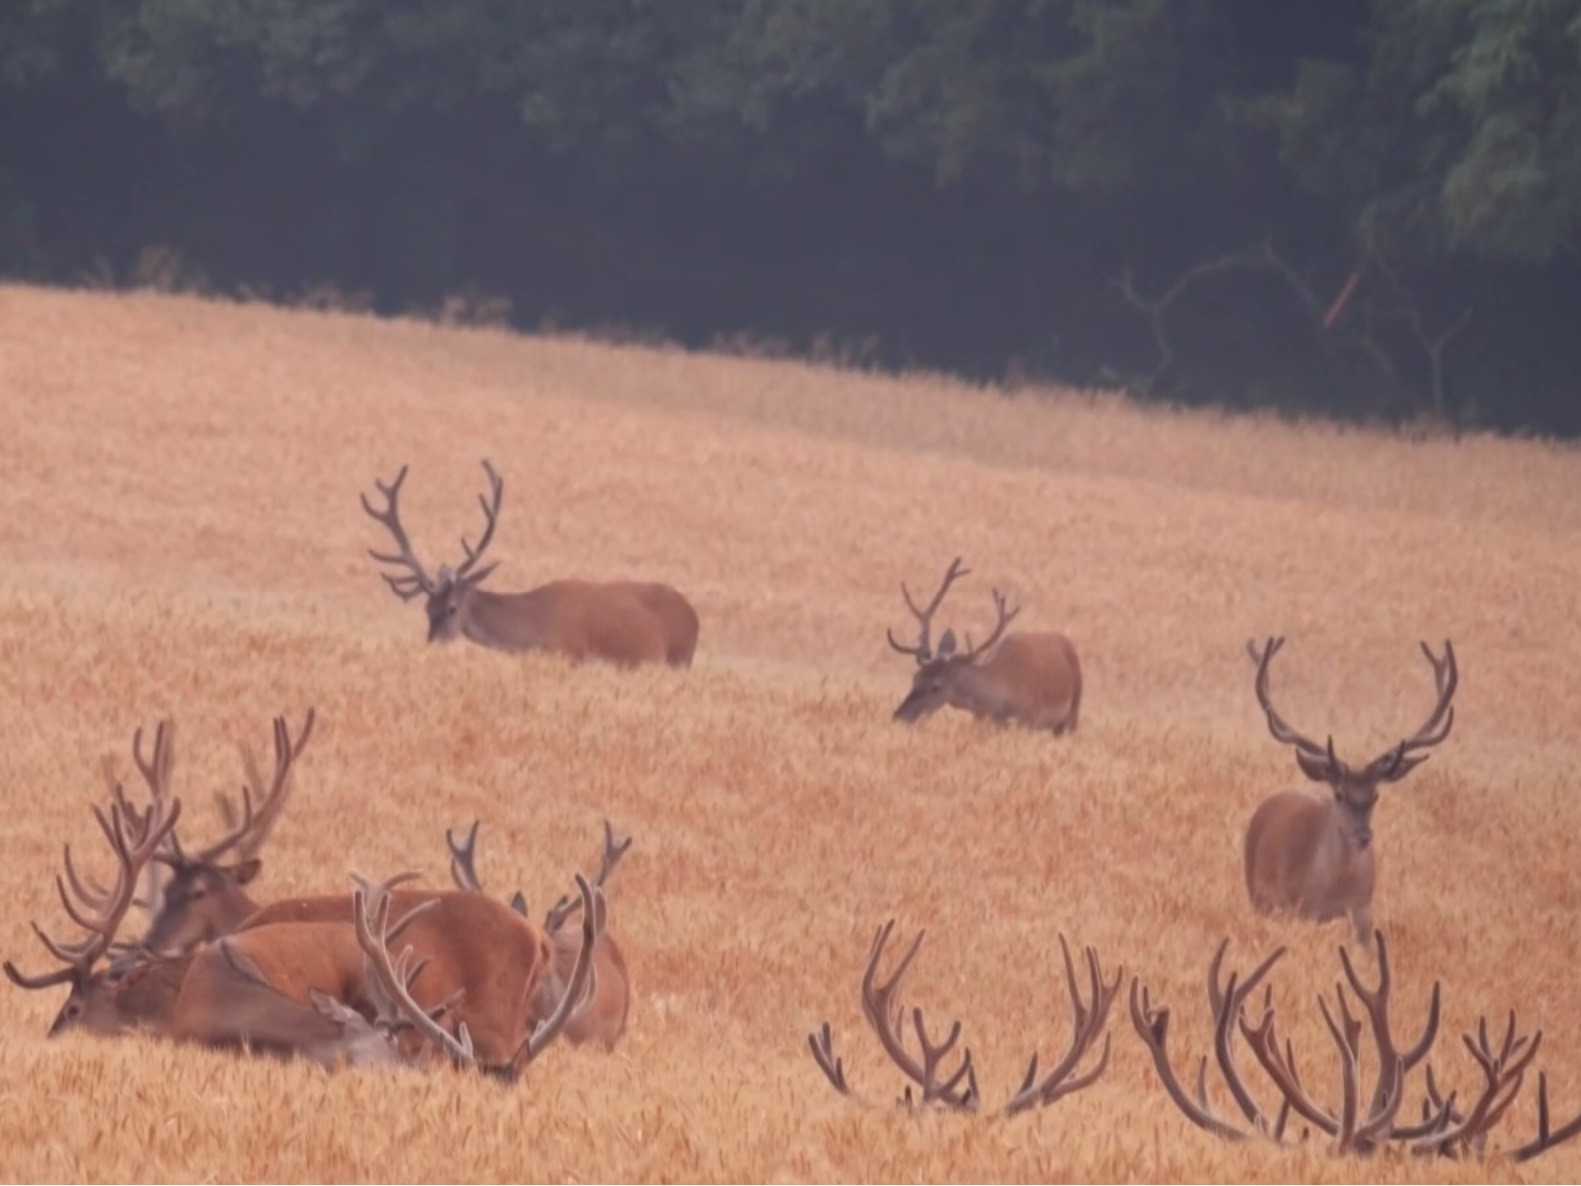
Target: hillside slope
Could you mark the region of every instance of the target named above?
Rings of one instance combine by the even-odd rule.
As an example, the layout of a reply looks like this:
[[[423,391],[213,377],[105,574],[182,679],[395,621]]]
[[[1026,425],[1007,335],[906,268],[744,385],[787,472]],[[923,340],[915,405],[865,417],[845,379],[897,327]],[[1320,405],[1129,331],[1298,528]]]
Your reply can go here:
[[[629,1036],[613,1056],[557,1047],[514,1094],[453,1074],[341,1075],[136,1042],[44,1041],[60,994],[12,989],[0,1044],[0,1141],[15,1179],[790,1179],[1307,1178],[1385,1180],[1581,1175],[1581,1141],[1525,1167],[1390,1160],[1331,1164],[1323,1154],[1225,1146],[1189,1127],[1167,1100],[1119,1000],[1111,1069],[1093,1089],[1011,1123],[861,1109],[831,1092],[806,1054],[805,1033],[828,1017],[855,1085],[885,1103],[898,1083],[860,1019],[857,985],[875,924],[928,929],[911,994],[933,1017],[961,1017],[991,1103],[1008,1098],[1032,1049],[1057,1057],[1070,1031],[1057,934],[1094,947],[1175,1007],[1171,1040],[1183,1075],[1211,1041],[1201,981],[1214,944],[1229,935],[1237,967],[1288,943],[1275,995],[1314,1089],[1335,1098],[1338,1078],[1312,996],[1335,978],[1342,930],[1252,916],[1241,877],[1239,838],[1257,801],[1300,776],[1257,712],[1244,640],[1283,632],[1274,692],[1290,720],[1362,760],[1416,727],[1431,704],[1431,675],[1415,643],[1453,638],[1463,669],[1453,736],[1378,807],[1379,921],[1394,945],[1396,1030],[1414,1036],[1435,976],[1447,994],[1434,1071],[1468,1092],[1477,1072],[1457,1040],[1482,1011],[1544,1027],[1541,1064],[1562,1115],[1581,1109],[1581,890],[1573,839],[1581,829],[1581,452],[1490,438],[1415,443],[1354,429],[1143,409],[1116,398],[1055,391],[1009,398],[929,376],[890,379],[795,365],[163,297],[64,293],[1,287],[0,696],[7,723],[1,955],[40,967],[27,919],[68,934],[51,884],[63,841],[99,856],[88,805],[102,795],[101,755],[126,772],[132,730],[167,714],[179,724],[176,780],[196,834],[218,825],[207,800],[239,778],[235,741],[264,745],[271,715],[321,716],[259,886],[268,895],[414,868],[444,882],[443,827],[483,818],[480,867],[493,889],[522,887],[540,910],[596,859],[601,817],[637,836],[611,901],[638,991]],[[423,643],[422,614],[388,595],[364,549],[386,544],[356,496],[410,461],[402,508],[420,553],[453,563],[477,528],[483,456],[506,478],[491,588],[514,589],[559,576],[645,576],[681,587],[703,619],[695,668],[630,672]],[[889,722],[912,668],[885,645],[884,627],[909,628],[897,584],[930,587],[957,552],[974,570],[939,616],[981,633],[996,584],[1025,607],[1018,626],[1067,630],[1080,648],[1088,682],[1080,732],[1063,739],[993,728],[947,712],[910,731]],[[1536,1124],[1530,1086],[1493,1145],[1523,1142]]]

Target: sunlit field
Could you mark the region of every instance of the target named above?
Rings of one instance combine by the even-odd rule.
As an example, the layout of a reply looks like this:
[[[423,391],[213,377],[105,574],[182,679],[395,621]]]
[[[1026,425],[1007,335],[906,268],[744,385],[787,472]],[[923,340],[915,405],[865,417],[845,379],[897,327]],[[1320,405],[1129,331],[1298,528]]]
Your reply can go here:
[[[941,377],[884,378],[811,366],[174,298],[50,292],[0,287],[0,642],[7,820],[0,952],[31,972],[53,967],[27,925],[71,936],[52,884],[66,840],[102,874],[109,866],[88,809],[104,798],[103,756],[128,775],[133,729],[172,716],[184,838],[218,832],[213,792],[239,784],[238,741],[267,748],[271,716],[320,716],[256,888],[262,896],[337,889],[409,868],[448,885],[442,829],[482,818],[479,869],[491,891],[525,890],[536,916],[596,862],[603,817],[637,839],[610,886],[611,916],[635,981],[631,1028],[614,1053],[557,1045],[512,1090],[457,1071],[338,1072],[159,1043],[43,1038],[66,990],[25,992],[0,982],[0,1174],[12,1179],[1399,1180],[1581,1177],[1581,1139],[1521,1166],[1502,1156],[1536,1132],[1536,1070],[1545,1068],[1558,1122],[1581,1110],[1581,737],[1581,451],[1485,437],[1420,440],[1330,425],[1146,409],[1113,395],[973,388]],[[1392,945],[1394,1034],[1415,1040],[1435,977],[1443,982],[1445,1022],[1430,1060],[1438,1084],[1474,1099],[1482,1076],[1460,1039],[1483,1013],[1544,1034],[1520,1099],[1488,1141],[1485,1160],[1333,1157],[1328,1142],[1229,1145],[1189,1125],[1164,1092],[1127,1012],[1133,974],[1171,1007],[1170,1048],[1188,1090],[1212,1041],[1204,973],[1221,937],[1240,972],[1282,944],[1273,998],[1313,1095],[1338,1108],[1340,1064],[1315,999],[1334,984],[1348,927],[1255,917],[1246,898],[1239,843],[1250,812],[1273,789],[1307,784],[1256,708],[1246,639],[1286,633],[1271,685],[1289,720],[1359,764],[1416,729],[1433,704],[1432,674],[1416,643],[1452,638],[1462,667],[1453,734],[1379,804],[1377,921]],[[402,512],[425,559],[455,564],[479,528],[484,456],[506,480],[490,588],[509,591],[563,576],[662,579],[687,593],[703,621],[693,668],[628,670],[425,643],[422,612],[390,595],[364,550],[389,544],[357,497],[410,461]],[[912,729],[889,720],[915,669],[884,637],[911,631],[898,583],[926,593],[957,553],[971,566],[938,618],[983,637],[994,585],[1024,607],[1016,627],[1067,631],[1087,678],[1079,731],[1067,738],[999,728],[948,710]],[[875,926],[893,916],[899,940],[928,930],[907,989],[937,1032],[959,1017],[986,1097],[981,1115],[912,1114],[891,1106],[903,1082],[862,1020],[858,988]],[[1016,1119],[999,1116],[1035,1050],[1046,1067],[1065,1050],[1072,1018],[1057,941],[1062,933],[1126,976],[1109,1021],[1111,1065],[1091,1088]],[[836,1095],[809,1057],[805,1036],[827,1018],[859,1102]],[[1247,1083],[1271,1112],[1278,1096],[1242,1044]],[[1215,1113],[1242,1121],[1216,1073],[1208,1085]],[[1425,1076],[1412,1074],[1401,1118],[1419,1116]],[[1377,1067],[1364,1039],[1364,1092]]]

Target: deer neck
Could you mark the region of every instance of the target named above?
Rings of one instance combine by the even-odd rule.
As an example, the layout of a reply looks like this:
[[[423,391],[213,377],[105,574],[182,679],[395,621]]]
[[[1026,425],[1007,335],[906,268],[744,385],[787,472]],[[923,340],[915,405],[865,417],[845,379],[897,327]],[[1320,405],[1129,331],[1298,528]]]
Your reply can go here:
[[[1328,805],[1328,819],[1323,836],[1320,866],[1327,869],[1330,883],[1334,885],[1339,896],[1347,900],[1370,898],[1375,866],[1375,842],[1362,846],[1347,812],[1338,802],[1331,799]]]
[[[116,991],[116,1008],[129,1027],[147,1026],[162,1030],[169,1025],[180,989],[194,954],[190,952],[179,956],[155,956],[128,971]]]
[[[474,588],[468,591],[462,610],[462,634],[478,645],[515,650],[543,649],[552,641],[547,602],[539,589],[523,593],[499,594]]]
[[[1009,705],[998,681],[985,668],[974,663],[964,663],[954,670],[949,688],[949,704],[980,716],[996,717],[1002,715]]]

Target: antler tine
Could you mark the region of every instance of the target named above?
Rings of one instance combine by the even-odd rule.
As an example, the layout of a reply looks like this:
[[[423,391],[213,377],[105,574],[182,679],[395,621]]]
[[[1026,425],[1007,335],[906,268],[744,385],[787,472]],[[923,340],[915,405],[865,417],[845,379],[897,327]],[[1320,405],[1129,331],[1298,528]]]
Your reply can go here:
[[[1475,1042],[1469,1033],[1463,1036],[1463,1042],[1484,1073],[1484,1088],[1462,1121],[1419,1143],[1415,1149],[1424,1152],[1452,1152],[1457,1145],[1480,1141],[1508,1108],[1521,1089],[1525,1072],[1541,1047],[1542,1031],[1516,1036],[1516,1014],[1511,1010],[1505,1036],[1499,1051],[1495,1052],[1489,1042],[1485,1016],[1479,1020],[1478,1033]]]
[[[1104,983],[1097,951],[1091,947],[1084,948],[1089,984],[1089,999],[1083,1002],[1066,938],[1061,933],[1059,937],[1068,991],[1072,1002],[1073,1030],[1070,1044],[1064,1056],[1040,1083],[1037,1078],[1038,1055],[1033,1054],[1021,1087],[1005,1108],[1006,1115],[1014,1115],[1035,1106],[1048,1106],[1096,1081],[1107,1067],[1110,1051],[1110,1036],[1105,1032],[1109,1012],[1123,982],[1124,969],[1119,969],[1112,984]],[[1087,1073],[1071,1078],[1071,1074],[1090,1050],[1100,1033],[1104,1033],[1104,1044],[1098,1061]]]
[[[618,844],[615,840],[615,833],[608,818],[603,821],[604,844],[600,860],[600,870],[593,883],[596,888],[602,889],[611,873],[632,844],[634,837],[629,835]],[[580,900],[563,895],[548,911],[545,917],[544,930],[551,932],[558,931],[570,916],[581,908]],[[525,914],[525,899],[519,912]]]
[[[403,600],[409,600],[419,593],[434,594],[436,586],[414,553],[407,535],[400,522],[398,506],[399,493],[408,473],[408,465],[403,464],[394,481],[387,485],[376,477],[373,483],[386,500],[386,509],[382,512],[376,510],[365,494],[358,494],[363,508],[371,518],[385,526],[394,539],[399,551],[395,553],[381,553],[369,548],[368,554],[379,563],[399,565],[409,570],[406,576],[380,575]]]
[[[931,1043],[926,1034],[924,1019],[920,1009],[913,1010],[912,1018],[922,1049],[923,1062],[919,1064],[906,1050],[894,1027],[902,1012],[895,1000],[904,977],[920,948],[926,932],[919,932],[887,981],[879,986],[876,980],[884,949],[895,926],[895,919],[890,919],[877,930],[862,983],[863,1012],[886,1053],[901,1071],[922,1089],[922,1105],[938,1103],[951,1109],[963,1111],[975,1109],[979,1097],[970,1050],[964,1050],[962,1061],[945,1082],[941,1083],[935,1078],[939,1065],[958,1041],[961,1030],[959,1020],[953,1023],[948,1037],[938,1044]],[[960,1088],[963,1077],[967,1084]]]
[[[835,1090],[841,1094],[848,1096],[852,1094],[845,1075],[843,1060],[836,1056],[833,1049],[832,1032],[829,1023],[824,1021],[819,1031],[808,1034],[808,1045],[815,1061]]]
[[[921,664],[927,663],[933,656],[931,641],[931,620],[952,584],[957,580],[971,574],[969,570],[961,568],[962,558],[958,556],[952,560],[938,589],[925,609],[918,609],[905,582],[901,582],[901,589],[906,606],[920,624],[919,644],[914,647],[905,646],[896,640],[891,630],[886,629],[886,635],[892,648],[901,653],[912,655]]]
[[[1430,755],[1413,752],[1437,746],[1447,738],[1454,724],[1453,698],[1458,685],[1458,670],[1451,641],[1446,638],[1443,659],[1437,658],[1425,641],[1418,644],[1433,669],[1437,700],[1432,711],[1421,727],[1371,763],[1368,769],[1382,781],[1394,781],[1402,778]]]
[[[66,967],[40,976],[25,975],[7,961],[5,970],[14,983],[23,988],[40,988],[84,978],[114,942],[115,934],[132,904],[136,883],[142,870],[174,827],[182,810],[180,800],[158,801],[150,807],[145,826],[130,843],[123,818],[123,801],[112,803],[108,819],[97,805],[92,808],[94,817],[119,863],[114,888],[101,895],[83,895],[82,906],[73,900],[70,889],[82,888],[74,870],[65,879],[58,874],[54,881],[62,904],[70,918],[89,934],[75,943],[61,943],[50,938],[35,922],[30,924],[43,947]]]
[[[1394,1134],[1394,1121],[1403,1100],[1406,1075],[1426,1056],[1436,1038],[1440,1018],[1441,982],[1434,981],[1426,1025],[1419,1040],[1403,1053],[1399,1051],[1392,1036],[1388,1011],[1392,980],[1387,943],[1382,930],[1375,932],[1379,975],[1378,987],[1370,990],[1362,983],[1348,952],[1343,946],[1338,951],[1347,980],[1368,1015],[1379,1059],[1378,1079],[1366,1118],[1354,1134],[1361,1147]]]
[[[575,877],[582,908],[582,940],[575,963],[564,993],[554,1012],[540,1023],[518,1049],[508,1065],[508,1077],[515,1078],[547,1048],[561,1032],[569,1016],[582,1004],[592,971],[593,951],[600,934],[602,914],[598,907],[602,895],[580,872]]]
[[[445,840],[450,853],[450,871],[454,882],[460,891],[483,893],[483,887],[475,869],[475,848],[481,820],[475,819],[467,833],[465,841],[457,843],[450,828],[445,829]]]
[[[1557,1129],[1552,1129],[1550,1125],[1550,1107],[1547,1086],[1546,1071],[1539,1072],[1538,1083],[1538,1133],[1534,1139],[1516,1149],[1512,1155],[1517,1162],[1529,1160],[1581,1133],[1581,1112]]]
[[[969,634],[966,639],[965,657],[969,660],[991,649],[1002,636],[1010,623],[1021,611],[1021,605],[1007,611],[1007,598],[997,589],[991,590],[996,610],[996,624],[989,636],[980,646],[974,646]]]
[[[263,791],[256,764],[246,746],[242,745],[243,765],[248,780],[241,789],[242,807],[240,821],[229,828],[220,838],[192,856],[191,863],[210,863],[234,849],[239,859],[250,860],[265,844],[290,797],[292,766],[310,739],[316,722],[316,707],[309,707],[301,731],[294,742],[284,716],[276,716],[272,722],[275,751],[275,765],[267,792]],[[235,812],[228,800],[222,798],[222,815],[234,820]],[[254,789],[262,793],[256,808],[254,804]]]
[[[475,550],[468,544],[465,536],[460,537],[465,558],[456,570],[455,577],[457,581],[467,577],[490,543],[496,527],[503,496],[503,480],[496,472],[488,459],[483,459],[482,464],[490,485],[490,495],[487,499],[480,493],[478,499],[486,520],[485,529]],[[472,576],[473,581],[481,580],[493,566]]]
[[[470,1036],[464,1025],[454,1037],[411,997],[410,985],[416,974],[411,968],[413,949],[406,946],[396,960],[391,958],[388,943],[422,911],[437,903],[431,900],[410,911],[394,929],[389,926],[393,886],[416,875],[401,874],[371,888],[365,880],[354,875],[353,919],[358,942],[364,953],[364,963],[389,1012],[402,1016],[459,1066],[476,1066],[476,1058]]]
[[[1291,1044],[1287,1038],[1281,1055],[1276,1025],[1276,1011],[1266,1004],[1263,1017],[1255,1027],[1242,1015],[1238,1027],[1262,1066],[1282,1095],[1281,1116],[1291,1109],[1329,1136],[1337,1136],[1340,1130],[1341,1121],[1311,1098],[1300,1078]]]
[[[1248,652],[1257,663],[1258,668],[1254,689],[1259,705],[1263,708],[1271,735],[1279,742],[1292,745],[1310,757],[1334,761],[1332,737],[1325,748],[1295,730],[1284,720],[1273,706],[1268,688],[1268,675],[1272,660],[1286,642],[1284,636],[1270,636],[1261,652],[1249,641],[1247,645]]]
[[[1219,1137],[1234,1142],[1242,1141],[1252,1135],[1216,1117],[1207,1104],[1205,1085],[1205,1058],[1199,1069],[1199,1099],[1195,1102],[1182,1086],[1170,1062],[1167,1050],[1167,1034],[1170,1014],[1167,1008],[1152,1009],[1148,990],[1138,977],[1133,976],[1129,996],[1130,1014],[1135,1030],[1151,1054],[1156,1072],[1171,1099],[1191,1123]]]

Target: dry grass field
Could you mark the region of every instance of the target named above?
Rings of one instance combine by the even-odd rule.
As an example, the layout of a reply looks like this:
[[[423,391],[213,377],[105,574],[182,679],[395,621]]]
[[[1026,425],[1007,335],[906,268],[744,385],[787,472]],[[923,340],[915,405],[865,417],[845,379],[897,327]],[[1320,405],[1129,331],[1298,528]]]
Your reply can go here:
[[[1453,736],[1378,806],[1379,923],[1393,944],[1396,1033],[1415,1036],[1434,977],[1445,985],[1445,1025],[1431,1060],[1439,1080],[1474,1093],[1479,1074],[1459,1039],[1482,1012],[1544,1030],[1540,1057],[1562,1118],[1581,1110],[1581,681],[1581,450],[1483,437],[1415,442],[1359,428],[1149,409],[1103,394],[980,391],[941,377],[884,378],[784,363],[162,297],[64,293],[0,287],[0,698],[5,714],[1,953],[33,970],[48,965],[26,923],[69,934],[51,884],[63,841],[99,856],[89,805],[102,796],[101,756],[128,770],[133,728],[172,715],[188,835],[219,827],[210,796],[240,779],[236,741],[266,746],[271,715],[320,714],[258,886],[263,895],[333,889],[409,867],[446,883],[442,828],[483,818],[480,869],[492,889],[524,888],[537,913],[595,861],[602,816],[637,838],[612,885],[612,914],[637,986],[630,1031],[614,1054],[557,1046],[514,1091],[455,1072],[340,1073],[137,1041],[42,1037],[64,994],[0,987],[0,1176],[21,1180],[1440,1180],[1581,1178],[1581,1139],[1523,1166],[1497,1156],[1535,1131],[1535,1075],[1480,1161],[1336,1160],[1317,1139],[1298,1149],[1226,1145],[1189,1126],[1167,1098],[1119,1000],[1109,1072],[1092,1088],[1028,1117],[912,1115],[887,1107],[900,1085],[859,1012],[858,982],[876,923],[929,931],[909,992],[933,1017],[962,1019],[990,1105],[1009,1098],[1033,1049],[1057,1057],[1070,1032],[1057,935],[1091,945],[1174,1007],[1171,1043],[1184,1077],[1211,1043],[1203,972],[1221,936],[1239,969],[1286,943],[1274,996],[1315,1092],[1337,1100],[1340,1074],[1314,996],[1334,983],[1345,927],[1254,917],[1241,879],[1240,833],[1261,797],[1302,780],[1255,707],[1246,637],[1288,633],[1272,682],[1291,721],[1363,761],[1418,725],[1433,699],[1417,640],[1453,638],[1463,672]],[[703,619],[695,668],[633,671],[423,643],[422,613],[388,595],[364,549],[386,544],[356,496],[411,461],[402,509],[423,555],[455,563],[461,533],[476,533],[485,455],[506,478],[492,589],[524,588],[556,576],[647,576],[684,589]],[[939,616],[982,632],[996,582],[1026,607],[1017,626],[1067,630],[1083,654],[1087,687],[1079,733],[1065,739],[997,728],[948,711],[910,730],[889,721],[913,668],[885,645],[884,626],[908,627],[897,583],[930,587],[956,552],[975,570]],[[827,1017],[866,1107],[835,1095],[807,1055],[805,1034]]]

